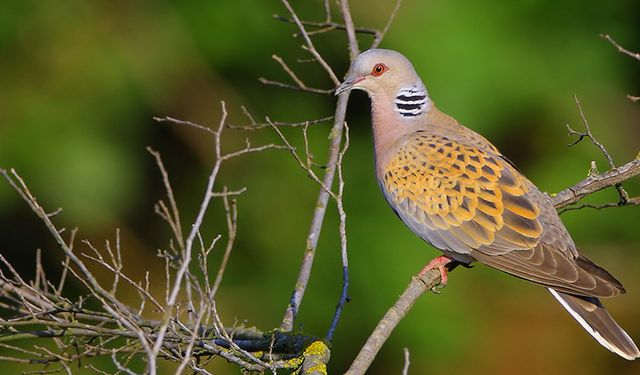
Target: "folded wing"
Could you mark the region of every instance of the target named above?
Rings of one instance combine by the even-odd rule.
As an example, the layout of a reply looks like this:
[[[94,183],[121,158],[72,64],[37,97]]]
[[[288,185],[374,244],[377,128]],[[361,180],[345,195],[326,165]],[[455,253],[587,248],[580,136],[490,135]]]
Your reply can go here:
[[[404,140],[394,156],[382,169],[381,183],[387,199],[401,218],[415,233],[434,246],[446,252],[463,254],[490,266],[521,278],[565,292],[586,296],[611,297],[624,291],[621,284],[608,273],[579,254],[547,197],[538,190],[489,144],[479,147],[472,144],[464,144],[443,136],[420,131],[409,136],[413,139]]]

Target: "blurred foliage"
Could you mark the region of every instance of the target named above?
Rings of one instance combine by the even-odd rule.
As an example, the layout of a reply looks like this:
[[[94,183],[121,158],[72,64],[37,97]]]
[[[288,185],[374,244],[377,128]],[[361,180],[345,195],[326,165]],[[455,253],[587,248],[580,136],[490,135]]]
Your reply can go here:
[[[212,156],[210,140],[195,130],[155,124],[151,117],[167,115],[212,125],[218,123],[221,99],[227,100],[231,123],[246,123],[239,106],[245,104],[258,119],[268,115],[278,121],[298,121],[332,114],[334,98],[261,86],[256,78],[288,79],[270,55],[282,55],[308,84],[331,88],[321,69],[312,64],[296,64],[295,59],[308,57],[291,38],[295,26],[272,20],[272,13],[286,14],[278,1],[148,1],[126,2],[69,0],[62,2],[25,0],[0,2],[0,167],[16,167],[45,207],[65,209],[56,219],[68,228],[80,225],[81,237],[99,243],[121,227],[129,271],[138,280],[147,269],[158,279],[156,292],[162,292],[162,264],[155,256],[155,248],[166,246],[170,233],[152,212],[153,202],[164,196],[158,172],[144,147],[150,145],[163,153],[185,218],[194,217]],[[634,158],[640,149],[640,107],[624,97],[640,92],[637,62],[619,53],[597,34],[608,33],[629,49],[640,50],[637,16],[640,4],[630,0],[612,2],[554,1],[405,1],[382,46],[404,52],[414,63],[439,107],[492,140],[544,191],[558,191],[584,178],[592,158],[605,171],[604,157],[586,141],[570,149],[565,124],[582,127],[572,96],[578,94],[596,136],[607,145],[618,164]],[[403,346],[411,350],[411,373],[538,374],[630,374],[640,372],[640,364],[626,362],[601,348],[541,289],[479,266],[471,270],[456,270],[443,294],[423,297],[385,346],[370,373],[400,373]],[[239,320],[266,330],[278,326],[296,277],[318,188],[308,179],[285,152],[272,151],[226,164],[219,181],[233,189],[249,187],[239,201],[239,236],[218,301],[222,316],[229,325]],[[379,318],[425,261],[438,254],[407,231],[386,206],[374,179],[367,98],[359,93],[353,95],[348,116],[353,142],[345,163],[352,302],[347,306],[333,345],[332,372],[340,373],[349,364]],[[632,207],[599,211],[581,210],[562,215],[580,248],[624,282],[630,294],[607,302],[610,310],[632,336],[640,340],[640,275],[637,271],[640,209]],[[323,232],[312,279],[298,320],[299,328],[320,336],[325,332],[339,294],[341,276],[335,213],[331,210]],[[35,218],[5,184],[0,184],[0,250],[29,277],[36,248],[41,247],[53,274],[61,258]],[[357,25],[382,28],[395,2],[352,0],[352,9]],[[320,50],[342,75],[348,66],[344,34],[338,32],[316,37]],[[229,130],[226,139],[230,148],[241,146],[248,135],[256,145],[277,140],[269,130],[251,134]],[[311,127],[312,148],[319,162],[325,157],[328,125]],[[321,1],[294,2],[302,17],[321,20]],[[208,218],[208,237],[225,231],[219,206]],[[613,190],[594,195],[589,201],[605,202],[617,199]],[[220,360],[213,365],[219,374],[238,372]],[[640,194],[638,178],[625,184],[633,195]],[[300,142],[299,130],[288,133]],[[361,36],[363,47],[372,38]]]

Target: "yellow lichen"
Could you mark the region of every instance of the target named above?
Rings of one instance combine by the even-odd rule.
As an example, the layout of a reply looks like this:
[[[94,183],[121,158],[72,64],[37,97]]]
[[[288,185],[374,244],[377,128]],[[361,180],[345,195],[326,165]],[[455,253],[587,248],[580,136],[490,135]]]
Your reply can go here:
[[[318,355],[324,355],[326,354],[328,349],[327,347],[322,341],[318,340],[309,345],[305,350],[303,354],[303,356]]]
[[[305,350],[303,354],[303,358],[309,361],[310,366],[304,369],[304,374],[319,374],[326,375],[327,373],[326,363],[330,355],[329,350],[325,343],[319,340],[309,345]]]
[[[283,367],[286,368],[298,368],[302,363],[303,362],[303,358],[301,357],[296,357],[285,361]]]
[[[312,374],[316,373],[324,375],[327,375],[327,368],[325,364],[319,364],[315,366],[313,366],[311,367],[306,369],[306,373],[308,373]]]

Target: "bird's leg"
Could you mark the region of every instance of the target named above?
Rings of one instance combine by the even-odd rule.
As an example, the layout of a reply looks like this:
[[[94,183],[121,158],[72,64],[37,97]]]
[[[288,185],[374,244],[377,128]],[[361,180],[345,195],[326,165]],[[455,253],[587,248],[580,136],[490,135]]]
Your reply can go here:
[[[448,272],[447,265],[451,264],[454,267],[448,267],[451,271],[457,265],[455,261],[443,255],[444,256],[439,256],[433,259],[418,273],[418,277],[422,278],[427,272],[433,269],[438,269],[440,273],[441,280],[438,286],[446,286],[448,279],[447,272]]]

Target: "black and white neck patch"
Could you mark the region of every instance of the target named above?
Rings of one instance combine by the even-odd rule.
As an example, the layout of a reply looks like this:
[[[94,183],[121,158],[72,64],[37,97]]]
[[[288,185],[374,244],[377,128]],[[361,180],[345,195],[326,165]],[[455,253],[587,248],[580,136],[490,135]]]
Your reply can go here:
[[[414,117],[422,114],[425,110],[429,101],[426,90],[422,87],[413,87],[405,89],[401,89],[398,93],[395,99],[395,110],[404,117]]]

